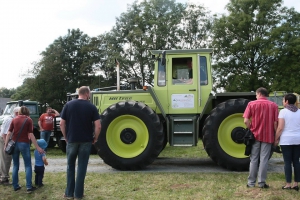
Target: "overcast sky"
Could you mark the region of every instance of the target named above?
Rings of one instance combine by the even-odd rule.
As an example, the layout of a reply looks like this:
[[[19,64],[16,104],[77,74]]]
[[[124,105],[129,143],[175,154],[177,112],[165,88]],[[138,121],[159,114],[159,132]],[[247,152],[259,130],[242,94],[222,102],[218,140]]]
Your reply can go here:
[[[40,0],[0,0],[0,24],[1,28],[0,41],[0,60],[1,64],[0,79],[0,87],[15,88],[22,85],[24,77],[23,75],[27,70],[32,68],[32,63],[39,60],[39,54],[47,48],[56,39],[61,36],[65,36],[68,29],[75,29],[79,28],[82,32],[90,36],[96,36],[109,31],[115,23],[120,14],[127,11],[127,5],[132,4],[135,0],[50,0],[46,1]],[[224,7],[230,0],[190,0],[190,1],[201,4],[208,8],[213,13],[224,13]],[[300,0],[284,0],[284,5],[288,7],[294,7],[300,13]],[[188,0],[175,0],[182,3],[188,2]]]

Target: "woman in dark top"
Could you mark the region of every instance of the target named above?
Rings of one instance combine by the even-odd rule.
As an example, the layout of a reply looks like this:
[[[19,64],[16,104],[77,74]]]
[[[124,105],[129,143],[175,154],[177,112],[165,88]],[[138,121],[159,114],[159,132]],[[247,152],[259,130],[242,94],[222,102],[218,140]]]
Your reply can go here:
[[[22,156],[24,161],[26,177],[26,183],[27,193],[30,193],[37,188],[32,186],[32,166],[31,162],[30,143],[30,139],[34,145],[39,152],[41,153],[45,152],[38,145],[34,135],[33,134],[33,124],[32,120],[29,116],[29,112],[28,107],[22,106],[19,111],[19,115],[12,120],[6,139],[5,144],[6,149],[7,144],[12,133],[13,133],[12,138],[15,142],[21,129],[24,121],[26,120],[17,142],[16,142],[14,151],[12,155],[13,161],[13,170],[12,174],[13,182],[12,182],[14,190],[17,191],[21,189],[21,187],[19,184],[19,179],[18,175],[19,167],[19,162],[20,152]]]

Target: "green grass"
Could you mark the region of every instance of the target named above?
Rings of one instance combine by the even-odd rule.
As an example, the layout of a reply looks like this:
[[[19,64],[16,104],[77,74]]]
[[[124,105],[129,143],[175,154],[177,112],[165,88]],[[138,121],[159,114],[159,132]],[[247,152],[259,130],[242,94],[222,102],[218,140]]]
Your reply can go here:
[[[179,200],[184,199],[188,200],[201,199],[223,200],[234,199],[260,199],[273,200],[300,199],[300,192],[282,190],[281,187],[284,183],[284,175],[281,173],[269,173],[268,183],[272,186],[268,189],[250,188],[246,188],[247,172],[239,173],[235,172],[225,173],[166,173],[132,172],[119,172],[117,173],[87,173],[85,184],[85,199],[105,199],[109,200],[130,199],[138,200],[153,199],[158,200],[175,199]],[[66,185],[66,173],[46,173],[44,179],[45,186],[30,194],[26,194],[24,187],[19,192],[14,192],[11,186],[0,186],[1,199],[35,199],[39,200],[44,199],[62,199]],[[20,184],[25,185],[25,181],[24,172],[20,172]]]
[[[137,200],[161,200],[172,199],[181,200],[208,199],[206,200],[250,199],[283,200],[300,199],[300,193],[293,190],[290,191],[282,190],[281,187],[284,183],[285,178],[283,173],[269,173],[267,182],[272,186],[268,189],[250,188],[246,188],[248,172],[244,172],[202,173],[180,173],[160,172],[162,173],[141,171],[135,172],[127,172],[122,171],[111,173],[87,173],[85,183],[85,199],[116,200],[122,199]],[[24,200],[29,199],[39,200],[56,199],[62,199],[66,185],[66,173],[50,173],[46,170],[44,180],[45,186],[30,194],[26,194],[25,183],[25,173],[20,170],[19,175],[20,184],[24,187],[20,191],[14,192],[11,186],[0,186],[0,199],[6,200],[13,199],[20,199]],[[175,157],[206,158],[208,157],[200,142],[198,147],[166,147],[159,157]],[[57,147],[48,150],[47,157],[56,158],[65,158],[65,154]],[[274,156],[281,157],[281,154],[274,153]],[[91,157],[98,158],[98,155],[91,155]]]

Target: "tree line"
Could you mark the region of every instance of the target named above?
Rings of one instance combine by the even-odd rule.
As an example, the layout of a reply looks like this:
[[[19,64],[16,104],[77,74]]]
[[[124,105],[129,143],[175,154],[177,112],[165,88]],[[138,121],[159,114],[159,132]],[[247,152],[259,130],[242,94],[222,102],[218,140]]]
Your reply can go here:
[[[221,15],[213,14],[206,8],[201,5],[190,3],[178,3],[174,0],[145,0],[141,2],[136,1],[129,5],[126,12],[122,13],[117,19],[111,30],[96,37],[90,37],[78,29],[69,30],[65,36],[60,36],[41,53],[42,59],[34,62],[30,74],[30,78],[26,78],[21,86],[17,88],[11,98],[16,100],[21,99],[28,99],[40,101],[44,105],[48,104],[61,110],[66,101],[66,92],[75,92],[75,89],[83,85],[88,85],[92,88],[111,86],[116,84],[115,58],[120,62],[120,77],[123,84],[127,83],[130,77],[139,77],[138,87],[145,85],[152,85],[154,76],[152,70],[154,64],[150,54],[150,50],[213,48],[213,68],[214,90],[231,92],[254,91],[259,87],[263,86],[272,91],[284,90],[290,92],[300,92],[299,66],[300,38],[300,14],[293,8],[282,7],[283,0],[230,0],[226,7],[227,13]]]

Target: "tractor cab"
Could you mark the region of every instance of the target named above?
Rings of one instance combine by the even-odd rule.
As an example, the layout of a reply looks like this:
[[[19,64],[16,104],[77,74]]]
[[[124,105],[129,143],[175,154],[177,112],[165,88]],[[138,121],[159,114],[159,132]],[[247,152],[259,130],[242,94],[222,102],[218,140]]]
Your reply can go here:
[[[162,51],[156,50],[151,52],[157,59],[155,66],[154,88],[153,89],[158,96],[163,97],[166,101],[161,101],[167,114],[178,114],[189,113],[191,114],[202,113],[212,90],[211,65],[210,66],[212,49],[197,49],[193,50],[166,50]]]

